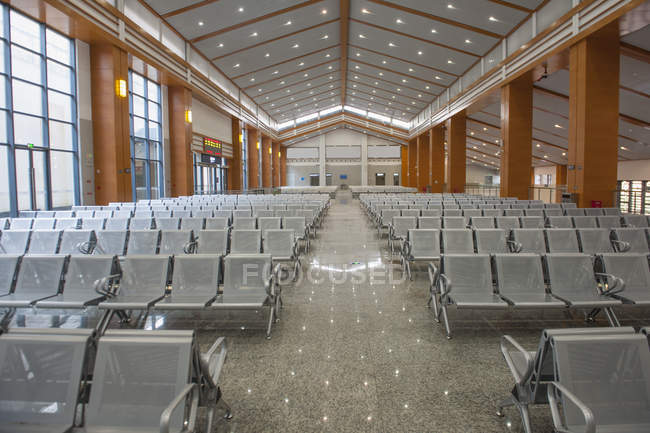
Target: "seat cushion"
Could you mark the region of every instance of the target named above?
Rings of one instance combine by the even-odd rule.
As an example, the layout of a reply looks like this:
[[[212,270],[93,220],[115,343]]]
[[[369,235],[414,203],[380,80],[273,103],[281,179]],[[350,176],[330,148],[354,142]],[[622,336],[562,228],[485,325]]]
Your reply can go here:
[[[38,308],[76,309],[80,309],[86,306],[96,304],[104,299],[104,296],[94,293],[88,292],[87,294],[81,293],[65,293],[40,301],[35,304]]]
[[[11,294],[5,295],[0,297],[0,306],[15,308],[24,308],[29,306],[36,301],[54,296],[56,296],[51,293],[39,293],[31,292],[22,296],[19,294]]]
[[[187,310],[200,309],[204,308],[216,297],[216,293],[212,296],[207,295],[205,296],[173,295],[166,297],[159,301],[154,305],[154,309],[159,310]]]
[[[474,294],[468,293],[459,293],[455,294],[451,293],[450,296],[453,303],[460,309],[500,309],[507,308],[508,304],[501,299],[498,295],[490,294],[484,294],[478,293]]]
[[[544,293],[536,294],[522,293],[524,294],[510,293],[502,296],[513,304],[515,308],[563,308],[567,307],[566,303],[557,299],[556,299],[549,295]]]
[[[143,295],[141,296],[118,296],[100,303],[98,306],[101,309],[131,310],[142,310],[147,309],[154,303],[162,298],[162,296],[155,297],[148,295]]]
[[[597,307],[604,308],[616,306],[623,303],[619,300],[603,296],[599,296],[595,294],[591,296],[583,294],[576,294],[569,291],[552,292],[552,293],[559,299],[569,303],[571,307],[582,308],[593,308]]]

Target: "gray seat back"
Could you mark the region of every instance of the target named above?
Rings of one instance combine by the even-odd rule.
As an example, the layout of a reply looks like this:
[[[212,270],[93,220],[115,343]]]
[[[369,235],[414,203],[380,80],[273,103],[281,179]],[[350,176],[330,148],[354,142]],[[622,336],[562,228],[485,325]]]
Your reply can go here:
[[[403,209],[405,210],[401,210],[401,216],[404,217],[416,217],[416,218],[420,216],[420,210],[418,209]]]
[[[24,254],[28,247],[31,231],[27,230],[5,230],[0,233],[0,254]]]
[[[410,254],[414,259],[434,257],[440,257],[440,229],[409,229],[407,239],[410,245]]]
[[[292,258],[294,254],[295,237],[292,230],[268,229],[263,232],[263,248],[265,254],[270,254],[274,259],[281,258]]]
[[[231,248],[230,246],[231,253],[246,254],[250,254],[259,253],[261,250],[261,230],[240,230],[234,229],[231,234]]]
[[[490,217],[494,218],[502,215],[502,211],[499,209],[483,209],[483,216],[488,217]]]
[[[245,217],[241,216],[234,216],[233,224],[233,228],[238,230],[242,229],[247,230],[252,230],[256,229],[256,218],[248,216]]]
[[[444,254],[441,261],[442,267],[441,271],[451,282],[452,287],[451,296],[455,293],[466,294],[487,294],[491,295],[494,293],[492,281],[493,281],[490,259],[490,255],[486,254]]]
[[[109,210],[96,210],[94,213],[94,218],[98,218],[102,219],[109,218],[116,216],[113,211]],[[124,217],[129,218],[130,218],[130,211],[127,211],[123,212]]]
[[[504,212],[504,216],[508,217],[509,216],[521,217],[524,216],[524,212],[523,209],[505,209]]]
[[[54,228],[56,221],[54,218],[35,218],[32,227],[33,230],[50,230],[54,229]]]
[[[53,296],[60,291],[62,280],[62,275],[67,256],[59,255],[55,256],[49,255],[27,255],[22,258],[16,281],[15,292],[24,295],[31,292],[40,294],[47,293]]]
[[[576,230],[572,229],[546,229],[545,234],[548,251],[550,253],[579,253],[580,251]]]
[[[234,219],[241,218],[247,218],[252,216],[252,212],[251,208],[239,208],[234,210],[233,211],[233,217]]]
[[[500,254],[494,255],[495,267],[497,275],[498,287],[500,293],[506,296],[510,293],[515,294],[536,294],[545,293],[545,286],[541,259],[539,255],[523,253],[524,254]]]
[[[597,254],[614,252],[614,250],[610,238],[610,230],[606,229],[578,229],[577,233],[580,245],[580,251],[583,253],[593,255]]]
[[[564,216],[563,211],[562,209],[544,209],[544,215],[547,219],[550,217],[557,217]]]
[[[612,228],[617,228],[621,227],[621,217],[614,215],[607,216],[600,216],[595,219],[597,219],[598,227],[603,228],[611,229]]]
[[[511,232],[511,236],[512,240],[522,245],[520,252],[525,253],[529,253],[542,254],[546,253],[546,247],[543,230],[541,229],[513,229]]]
[[[468,223],[469,217],[457,216],[442,216],[442,222],[443,228],[448,229],[462,229],[466,228]]]
[[[178,256],[174,258],[174,263],[172,283],[172,295],[193,296],[211,295],[216,297],[220,275],[221,255],[217,254],[201,254],[199,255],[190,255]]]
[[[266,293],[264,286],[266,281],[271,274],[272,258],[271,254],[230,254],[224,260],[224,293],[238,292],[243,293],[256,293],[261,295]]]
[[[0,335],[0,418],[6,431],[22,432],[27,431],[67,431],[74,425],[87,349],[93,331],[89,329],[70,330],[58,329],[56,334],[44,329],[42,334],[35,332],[23,333],[17,330]]]
[[[509,252],[507,242],[507,231],[503,229],[497,229],[489,228],[487,229],[478,229],[474,231],[477,253],[488,254],[505,254]]]
[[[442,210],[440,209],[421,209],[420,213],[422,217],[438,217],[438,218],[442,216]]]
[[[441,239],[442,251],[445,254],[469,254],[474,253],[473,237],[472,230],[466,229],[442,229]]]
[[[211,230],[206,229],[198,232],[197,245],[197,254],[215,254],[226,255],[227,253],[229,229]]]
[[[418,228],[423,229],[441,229],[441,218],[436,216],[423,216],[418,218]]]
[[[253,216],[257,217],[259,221],[259,218],[269,217],[273,217],[275,215],[274,214],[273,210],[265,209],[256,209]]]
[[[495,218],[496,222],[496,228],[507,229],[515,229],[520,228],[519,218],[514,216],[499,216]]]
[[[91,431],[132,432],[159,431],[161,414],[165,409],[183,390],[190,380],[193,355],[193,331],[163,331],[129,332],[108,330],[99,341],[93,377],[93,386],[86,413],[86,428]],[[177,432],[183,430],[185,404],[180,404],[172,412],[170,420],[170,431]]]
[[[481,217],[482,215],[482,210],[480,209],[464,209],[463,212],[463,216],[468,217]]]
[[[542,219],[544,218],[544,214],[543,209],[525,209],[525,216],[530,217],[541,217]]]
[[[191,230],[162,230],[161,232],[159,254],[166,255],[173,255],[190,254],[190,246],[193,240],[193,235]]]
[[[10,229],[15,230],[29,230],[32,228],[33,220],[32,218],[13,218],[10,222]]]
[[[602,271],[623,279],[625,285],[625,289],[620,295],[624,297],[632,292],[640,292],[645,294],[645,297],[649,297],[650,287],[650,272],[648,264],[648,258],[646,254],[639,254],[631,253],[623,254],[609,253],[599,255],[598,260]]]
[[[621,209],[612,207],[613,208],[602,208],[604,216],[619,216],[619,219],[622,215]]]
[[[181,219],[180,230],[191,230],[196,233],[203,229],[204,223],[204,218],[200,217],[184,217]]]
[[[156,296],[162,294],[166,287],[168,279],[169,265],[170,260],[169,256],[155,255],[130,255],[125,257],[121,265],[122,273],[119,292],[120,295],[139,295],[150,294]]]
[[[585,216],[584,208],[566,208],[563,213],[567,216]]]
[[[382,225],[386,226],[390,224],[393,218],[393,217],[400,216],[401,212],[399,209],[385,209],[381,211],[381,221]]]
[[[172,212],[172,217],[181,218],[187,218],[191,217],[191,212],[190,210],[178,209],[174,209]]]
[[[406,238],[409,229],[413,229],[417,228],[417,217],[413,216],[401,216],[397,217],[393,217],[392,223],[393,232],[393,236],[399,238]]]
[[[591,256],[584,254],[548,254],[544,256],[544,261],[552,293],[567,292],[573,294],[582,294],[593,296],[597,294],[597,284],[595,275],[593,262]]]
[[[294,235],[298,238],[303,238],[305,235],[306,223],[304,217],[285,217],[282,221],[282,227],[285,229],[294,230]]]
[[[616,228],[611,232],[614,239],[627,243],[630,248],[624,252],[645,253],[649,253],[649,248],[647,234],[645,229],[641,228]]]
[[[593,216],[595,217],[604,215],[603,209],[601,208],[584,208],[584,212],[585,216]]]
[[[475,229],[495,229],[495,222],[494,217],[488,217],[484,216],[482,217],[479,216],[475,217],[471,217],[470,222],[470,226]]]
[[[102,230],[105,224],[105,220],[100,218],[84,218],[80,220],[80,229],[85,230]]]
[[[155,217],[155,225],[157,229],[162,230],[178,230],[180,226],[180,217]]]
[[[205,229],[208,230],[219,230],[228,228],[229,224],[228,219],[224,217],[216,217],[212,218],[206,218],[205,223]]]
[[[0,280],[0,296],[5,295],[11,292],[16,278],[17,266],[20,260],[21,255],[12,255],[6,254],[4,255],[0,255],[0,275],[4,276]]]
[[[153,218],[145,217],[135,217],[130,219],[129,228],[131,230],[147,230],[152,229],[154,220]]]
[[[93,250],[93,254],[108,255],[115,255],[120,256],[124,255],[126,244],[127,232],[118,230],[101,230],[96,232],[95,231],[96,239],[95,247]]]
[[[648,227],[648,221],[645,215],[627,214],[622,217],[626,227]],[[13,226],[13,219],[12,221],[12,228]]]
[[[129,233],[126,253],[130,255],[134,254],[138,255],[149,254],[157,254],[160,235],[160,230],[130,230]]]
[[[62,232],[58,230],[33,230],[27,253],[32,254],[55,254],[57,253]]]
[[[443,217],[458,217],[462,216],[462,210],[457,208],[451,208],[445,207],[443,213]]]
[[[573,224],[574,228],[597,228],[598,226],[597,222],[596,217],[592,216],[572,216]]]
[[[129,226],[130,220],[129,218],[107,218],[105,222],[104,229],[107,230],[128,230]]]
[[[540,228],[540,229],[544,228],[544,221],[543,217],[539,216],[524,216],[520,217],[520,223],[522,228]]]
[[[87,248],[90,250],[95,244],[95,234],[93,230],[65,230],[62,234],[58,254],[71,254],[76,255],[85,253],[81,250]]]
[[[232,210],[223,209],[221,210],[217,210],[213,211],[213,216],[216,218],[226,218],[228,222],[233,219],[232,218]]]
[[[191,213],[193,218],[212,218],[213,214],[212,210],[205,209],[201,210],[197,209],[193,209]]]
[[[101,280],[117,273],[119,266],[117,262],[116,256],[104,255],[88,256],[90,255],[79,255],[77,256],[71,256],[67,268],[64,285],[64,294],[68,294],[71,292],[81,292],[85,293],[96,294],[94,290]]]
[[[60,230],[69,229],[74,229],[78,227],[79,220],[76,218],[56,218],[55,228]]]
[[[278,230],[281,228],[281,217],[259,217],[258,220],[258,226],[264,235],[266,230],[271,230],[269,229]]]

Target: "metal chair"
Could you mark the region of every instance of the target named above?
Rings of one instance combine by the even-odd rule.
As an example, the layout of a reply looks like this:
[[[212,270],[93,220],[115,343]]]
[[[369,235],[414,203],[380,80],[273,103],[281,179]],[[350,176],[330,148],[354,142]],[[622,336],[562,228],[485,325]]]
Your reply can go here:
[[[539,229],[513,229],[510,233],[510,238],[509,243],[512,252],[542,254],[546,253],[546,247],[543,230]]]
[[[236,229],[231,231],[231,242],[230,249],[231,253],[242,254],[255,254],[261,252],[261,242],[262,236],[260,230],[242,230]]]
[[[193,233],[191,230],[161,230],[160,239],[160,245],[158,254],[167,255],[172,255],[193,254],[194,250]]]
[[[218,295],[218,285],[221,272],[221,254],[201,254],[195,255],[175,256],[171,290],[169,294],[154,304],[154,310],[196,310],[206,308]]]
[[[136,255],[157,254],[160,237],[160,230],[129,230],[126,253],[128,255]]]
[[[402,269],[406,269],[409,279],[412,279],[411,267],[411,263],[423,261],[428,262],[440,260],[440,229],[409,229],[402,250]]]
[[[580,251],[576,229],[545,229],[544,233],[549,254],[550,253],[579,253]]]
[[[95,231],[96,241],[94,247],[90,244],[82,247],[82,249],[88,253],[104,255],[112,255],[123,256],[126,249],[126,241],[128,232],[116,230],[101,230],[96,232]]]
[[[292,280],[296,282],[301,265],[299,257],[299,247],[292,230],[268,229],[263,232],[263,250],[265,254],[271,254],[273,263],[291,263],[293,270]]]
[[[472,230],[466,229],[441,229],[441,250],[443,254],[469,254],[474,253],[473,235]]]
[[[474,235],[477,253],[482,254],[505,254],[510,252],[508,245],[507,230],[501,229],[487,228],[489,229],[480,229],[474,230]]]
[[[226,255],[228,251],[228,243],[229,231],[228,229],[214,230],[207,230],[201,230],[195,238],[196,245],[195,249],[197,254],[218,254],[222,256]]]
[[[580,245],[580,252],[592,255],[614,252],[614,248],[610,239],[610,230],[604,229],[578,229],[577,232],[578,238]]]
[[[625,303],[632,304],[639,306],[646,306],[650,305],[650,273],[647,254],[641,254],[629,253],[623,254],[609,253],[596,256],[596,268],[600,271],[598,275],[606,286],[606,292],[617,299],[623,300]]]
[[[29,307],[38,301],[55,296],[60,293],[61,287],[63,280],[63,272],[68,257],[60,255],[56,256],[46,255],[27,255],[22,258],[18,271],[15,284],[14,289],[11,293],[0,297],[0,307],[11,308],[24,308]]]

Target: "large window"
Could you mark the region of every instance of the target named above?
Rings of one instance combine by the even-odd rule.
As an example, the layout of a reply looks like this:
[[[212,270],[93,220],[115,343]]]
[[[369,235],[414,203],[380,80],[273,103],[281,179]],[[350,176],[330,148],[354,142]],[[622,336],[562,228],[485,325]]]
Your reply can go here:
[[[245,191],[248,189],[247,162],[247,158],[248,138],[247,129],[243,127],[242,132],[242,144],[241,142],[242,150],[242,180],[241,189]]]
[[[133,200],[148,199],[157,199],[164,195],[163,159],[161,117],[161,92],[160,85],[132,71],[129,71],[130,138],[131,144],[131,161]]]
[[[225,159],[208,155],[193,153],[194,163],[194,194],[217,194],[225,192],[227,187],[226,176],[227,178],[227,169],[225,166]]]
[[[617,198],[618,206],[623,213],[637,213],[650,215],[650,181],[642,181],[637,180],[633,181],[618,181]]]
[[[72,40],[5,6],[0,6],[0,215],[17,215],[19,211],[66,208],[79,202],[77,123],[75,61],[74,45]]]

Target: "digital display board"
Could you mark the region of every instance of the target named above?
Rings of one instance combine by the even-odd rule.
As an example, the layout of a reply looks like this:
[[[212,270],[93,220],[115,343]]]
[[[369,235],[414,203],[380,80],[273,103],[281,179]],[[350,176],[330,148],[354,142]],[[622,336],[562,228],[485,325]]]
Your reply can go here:
[[[203,137],[203,153],[213,156],[222,156],[222,141],[218,140],[207,137]]]

